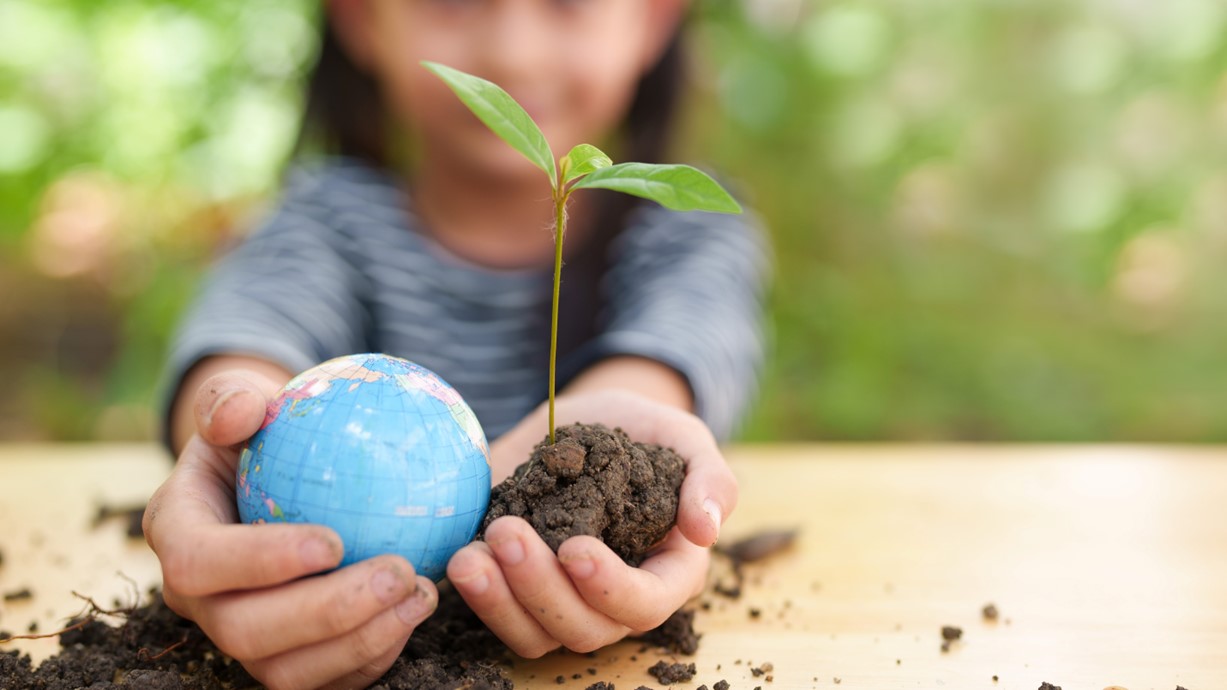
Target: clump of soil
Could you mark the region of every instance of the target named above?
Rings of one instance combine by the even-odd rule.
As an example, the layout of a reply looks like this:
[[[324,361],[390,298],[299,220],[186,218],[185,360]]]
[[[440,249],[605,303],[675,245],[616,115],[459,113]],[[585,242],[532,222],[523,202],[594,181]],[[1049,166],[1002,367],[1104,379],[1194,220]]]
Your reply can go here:
[[[659,661],[648,669],[648,673],[656,678],[661,683],[667,685],[690,681],[697,672],[695,663],[684,664],[680,663],[670,663],[663,661]]]
[[[943,653],[948,652],[954,643],[961,639],[963,632],[961,628],[954,626],[942,626],[941,633],[943,640],[941,644],[941,650]]]
[[[1047,682],[1042,682],[1042,683],[1038,690],[1062,690],[1061,686],[1056,686]]]
[[[20,589],[3,593],[3,600],[6,602],[13,602],[17,601],[28,600],[32,598],[33,594],[32,590],[28,587],[24,587]]]
[[[989,603],[982,607],[982,617],[987,621],[996,621],[999,616],[999,612],[995,604]]]
[[[116,519],[120,519],[126,524],[126,535],[130,538],[139,539],[144,537],[142,524],[145,507],[143,504],[127,506],[115,506],[104,504],[98,506],[92,522],[92,527],[97,528],[106,522]]]
[[[611,429],[599,424],[577,424],[556,429],[556,444],[546,440],[536,446],[529,461],[519,467],[513,475],[492,490],[490,505],[479,534],[482,538],[490,522],[507,514],[525,518],[554,551],[571,535],[597,536],[628,564],[636,567],[650,550],[664,539],[676,521],[681,482],[684,478],[685,461],[671,449],[632,441],[621,429]]]
[[[675,654],[692,655],[697,651],[701,635],[696,633],[694,629],[694,611],[680,610],[673,614],[657,628],[642,635],[640,639],[647,644],[664,648]]]

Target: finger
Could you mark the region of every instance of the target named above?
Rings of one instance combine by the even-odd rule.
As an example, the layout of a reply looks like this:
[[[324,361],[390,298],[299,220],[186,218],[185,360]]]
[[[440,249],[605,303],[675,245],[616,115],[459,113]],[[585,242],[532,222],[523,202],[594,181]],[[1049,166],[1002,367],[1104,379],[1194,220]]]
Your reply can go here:
[[[159,508],[146,522],[147,540],[160,560],[165,584],[184,596],[204,596],[235,590],[259,588],[291,581],[307,575],[335,568],[341,561],[344,549],[340,538],[332,529],[319,525],[278,523],[253,525],[224,523],[209,502],[187,491],[172,491],[158,500]]]
[[[254,372],[238,371],[212,376],[203,383],[197,392],[194,407],[197,429],[204,440],[212,444],[225,447],[241,443],[258,431],[264,420],[267,404],[270,398],[276,395],[277,388],[270,379]]]
[[[382,556],[358,563],[317,578],[309,578],[273,588],[212,596],[197,617],[197,622],[208,632],[216,645],[232,657],[242,659],[262,659],[345,635],[413,595],[416,583],[412,567],[402,557]]]
[[[703,452],[684,456],[686,460],[686,479],[682,481],[681,491],[677,501],[677,525],[685,537],[698,546],[711,546],[720,538],[720,529],[737,505],[737,480],[714,443]]]
[[[495,635],[501,639],[514,653],[526,658],[537,658],[561,646],[515,598],[504,577],[489,545],[483,542],[474,542],[459,550],[449,562],[447,571],[449,580],[471,609]]]
[[[591,607],[625,627],[640,632],[655,628],[703,588],[709,560],[708,550],[692,544],[676,530],[672,530],[657,552],[637,568],[631,568],[598,539],[585,536],[572,537],[562,544],[559,550],[559,558],[578,592]]]
[[[573,585],[568,575],[553,552],[527,522],[521,519],[504,517],[493,522],[486,530],[486,537],[505,579],[515,598],[551,636],[573,651],[582,653],[592,651],[624,637],[629,629],[589,606]]]
[[[322,690],[342,690],[367,688],[385,674],[402,652],[410,637],[405,637],[395,643],[381,656],[365,664],[361,667],[349,673],[331,681],[322,686]]]
[[[362,626],[340,637],[290,651],[276,656],[244,664],[249,672],[271,688],[304,688],[335,684],[339,687],[364,687],[380,676],[395,659],[405,641],[415,628],[436,609],[438,598],[437,590],[427,578],[418,577],[415,592],[399,604],[381,613]]]

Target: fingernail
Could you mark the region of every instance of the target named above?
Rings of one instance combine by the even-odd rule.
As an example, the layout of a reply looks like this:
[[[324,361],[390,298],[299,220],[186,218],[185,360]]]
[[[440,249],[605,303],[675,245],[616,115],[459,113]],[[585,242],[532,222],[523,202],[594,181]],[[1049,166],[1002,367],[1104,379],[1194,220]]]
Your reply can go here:
[[[381,602],[391,604],[400,600],[408,588],[409,583],[403,576],[389,568],[382,568],[371,577],[371,588]]]
[[[489,578],[484,571],[479,571],[470,577],[465,579],[452,579],[452,583],[467,591],[469,594],[478,595],[485,593],[489,587],[490,583]]]
[[[223,391],[213,403],[207,413],[204,422],[210,424],[216,412],[220,410],[228,401],[240,394],[247,392],[245,388],[237,388]]]
[[[334,567],[340,559],[340,554],[336,545],[323,538],[314,537],[304,540],[300,545],[300,558],[304,566],[313,570],[319,570]]]
[[[416,625],[428,615],[435,607],[434,597],[427,588],[418,586],[413,594],[399,603],[395,608],[398,618],[407,625]]]
[[[524,548],[519,539],[513,537],[491,545],[497,556],[500,561],[507,565],[516,565],[520,563],[524,560],[525,556]]]
[[[718,538],[722,523],[722,512],[720,507],[712,498],[706,498],[703,504],[703,509],[707,514],[712,525],[715,531],[716,537],[713,541],[714,544]]]
[[[569,556],[560,559],[568,573],[575,579],[586,579],[595,574],[596,569],[596,565],[593,559],[586,553]]]

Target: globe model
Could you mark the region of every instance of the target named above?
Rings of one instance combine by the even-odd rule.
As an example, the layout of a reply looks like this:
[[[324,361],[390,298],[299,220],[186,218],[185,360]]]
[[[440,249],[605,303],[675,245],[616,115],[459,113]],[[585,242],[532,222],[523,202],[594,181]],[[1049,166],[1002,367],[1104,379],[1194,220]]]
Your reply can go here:
[[[453,553],[473,539],[488,505],[490,492],[489,447],[474,413],[457,392],[432,371],[403,359],[379,354],[359,354],[333,359],[300,374],[269,404],[263,426],[249,441],[239,458],[236,493],[240,518],[246,523],[283,522],[326,524],[341,536],[344,546],[343,566],[387,552],[405,557],[421,575],[438,581]]]

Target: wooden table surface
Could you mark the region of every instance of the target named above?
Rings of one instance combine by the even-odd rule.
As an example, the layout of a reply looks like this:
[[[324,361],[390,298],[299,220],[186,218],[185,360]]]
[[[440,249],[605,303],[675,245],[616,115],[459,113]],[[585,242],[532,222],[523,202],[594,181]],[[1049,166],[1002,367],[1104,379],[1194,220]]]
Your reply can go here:
[[[733,688],[1037,688],[1044,681],[1069,689],[1101,688],[1218,690],[1227,687],[1227,449],[1118,446],[872,446],[817,445],[737,447],[727,453],[742,482],[741,506],[726,526],[723,542],[770,527],[799,527],[795,548],[748,568],[749,583],[738,601],[707,592],[695,623],[703,634],[694,681],[675,687],[694,688],[727,678]],[[141,503],[170,469],[159,449],[148,445],[0,446],[0,593],[31,587],[31,600],[0,603],[0,628],[23,632],[32,620],[48,631],[82,608],[71,592],[86,593],[105,605],[159,581],[159,565],[142,541],[127,539],[119,522],[90,526],[98,505]],[[660,687],[645,671],[660,655],[628,641],[590,657],[565,653],[513,665],[517,687],[584,688],[595,680],[613,681],[619,688]],[[963,639],[943,654],[940,631],[945,624],[963,628]],[[40,659],[56,650],[54,640],[19,643]],[[753,677],[749,668],[771,662],[773,681]],[[981,606],[991,602],[1001,611],[996,623],[982,619]]]

